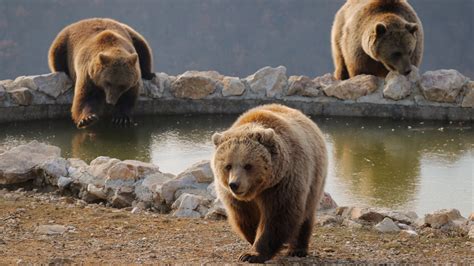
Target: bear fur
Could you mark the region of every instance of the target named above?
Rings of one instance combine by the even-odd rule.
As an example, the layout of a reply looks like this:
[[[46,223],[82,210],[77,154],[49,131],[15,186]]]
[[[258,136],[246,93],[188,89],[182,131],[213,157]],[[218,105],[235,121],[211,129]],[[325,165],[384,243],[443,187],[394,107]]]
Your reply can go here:
[[[78,128],[85,128],[97,122],[106,102],[115,106],[113,122],[117,124],[131,124],[131,114],[138,96],[142,78],[151,80],[155,75],[152,68],[153,58],[151,50],[145,39],[138,33],[128,26],[112,19],[93,18],[79,21],[68,26],[59,33],[51,45],[49,52],[49,65],[52,72],[65,72],[75,82],[74,97],[72,108],[72,117]]]
[[[212,137],[216,150],[211,163],[216,180],[216,189],[218,196],[225,206],[231,227],[252,245],[252,252],[242,254],[238,260],[250,262],[263,262],[272,258],[282,247],[285,243],[289,244],[288,256],[306,256],[316,211],[323,192],[327,170],[327,152],[323,136],[316,124],[299,111],[277,104],[271,104],[254,108],[241,115],[229,129],[221,133],[215,133]]]
[[[412,64],[418,67],[421,63],[423,51],[423,30],[421,22],[413,8],[404,0],[348,0],[336,14],[331,33],[333,59],[335,67],[334,75],[336,79],[343,80],[362,74],[366,74],[384,77],[391,71],[396,71],[403,76],[410,73]]]

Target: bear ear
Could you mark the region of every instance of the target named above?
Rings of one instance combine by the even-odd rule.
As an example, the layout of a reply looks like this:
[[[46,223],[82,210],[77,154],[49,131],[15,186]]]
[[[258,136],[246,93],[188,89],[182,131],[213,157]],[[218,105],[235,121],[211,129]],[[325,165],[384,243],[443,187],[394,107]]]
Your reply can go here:
[[[418,31],[418,25],[415,23],[407,23],[406,25],[406,29],[412,34],[413,34]]]
[[[99,53],[99,57],[101,64],[105,65],[109,64],[112,60],[111,57],[108,56],[103,53]]]
[[[212,136],[212,141],[216,147],[220,144],[222,139],[223,135],[222,133],[214,133]]]
[[[135,53],[130,56],[129,57],[129,61],[131,65],[135,65],[137,63],[138,59],[138,54]]]
[[[382,23],[378,23],[375,28],[376,36],[378,37],[382,36],[386,33],[387,29],[385,25]]]
[[[273,145],[274,141],[273,142],[274,138],[275,132],[272,128],[267,128],[256,132],[255,136],[256,140],[263,144],[264,145],[269,146]]]

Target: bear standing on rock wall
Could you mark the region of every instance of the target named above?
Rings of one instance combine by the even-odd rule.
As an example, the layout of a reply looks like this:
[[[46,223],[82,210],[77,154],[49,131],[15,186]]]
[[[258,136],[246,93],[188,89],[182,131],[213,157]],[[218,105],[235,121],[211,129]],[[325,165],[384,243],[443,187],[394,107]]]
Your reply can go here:
[[[227,131],[213,134],[212,139],[217,148],[212,160],[212,166],[216,179],[216,190],[227,211],[229,221],[234,230],[253,245],[251,252],[242,254],[239,259],[248,262],[264,262],[272,258],[282,247],[284,243],[289,243],[288,256],[306,256],[316,210],[322,195],[327,171],[327,152],[323,136],[316,124],[299,111],[277,104],[271,104],[252,109],[243,114]]]
[[[348,0],[336,15],[332,30],[332,53],[335,66],[334,78],[344,80],[362,74],[367,74],[384,77],[391,71],[396,71],[400,74],[405,75],[409,74],[411,70],[411,65],[420,66],[423,52],[423,27],[413,8],[404,0]]]
[[[72,117],[78,128],[86,128],[98,121],[105,103],[115,106],[113,120],[114,124],[126,125],[131,123],[131,114],[137,98],[141,84],[141,78],[151,79],[155,76],[152,69],[153,59],[151,50],[145,39],[141,35],[125,24],[109,19],[94,18],[83,20],[68,26],[61,31],[51,45],[49,52],[49,67],[54,72],[65,72],[75,82],[74,97],[72,108]]]

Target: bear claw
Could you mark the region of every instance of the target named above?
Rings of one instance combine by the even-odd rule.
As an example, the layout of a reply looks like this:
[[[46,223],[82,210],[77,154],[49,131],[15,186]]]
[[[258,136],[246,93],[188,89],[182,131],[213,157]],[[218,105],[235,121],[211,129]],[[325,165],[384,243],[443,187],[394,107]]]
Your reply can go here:
[[[116,125],[123,126],[129,126],[133,124],[133,122],[131,118],[129,116],[125,115],[117,115],[112,118],[112,123]]]
[[[292,257],[306,257],[308,254],[306,250],[290,250],[289,252],[288,250],[287,256]]]
[[[96,114],[92,114],[87,116],[86,116],[77,123],[77,127],[81,129],[86,128],[93,125],[94,124],[99,120],[99,118]]]
[[[239,261],[253,263],[263,263],[268,260],[267,259],[260,255],[257,255],[249,253],[244,253],[239,257]]]

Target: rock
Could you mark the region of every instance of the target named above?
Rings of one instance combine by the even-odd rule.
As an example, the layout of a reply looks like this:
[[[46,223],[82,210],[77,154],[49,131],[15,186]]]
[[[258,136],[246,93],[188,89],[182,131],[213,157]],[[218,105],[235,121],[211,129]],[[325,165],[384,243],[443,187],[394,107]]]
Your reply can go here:
[[[391,210],[387,211],[380,211],[381,214],[386,217],[390,218],[395,221],[398,221],[405,224],[414,224],[418,218],[418,215],[414,212],[406,212],[394,211]]]
[[[288,85],[288,82],[286,74],[286,69],[283,65],[276,68],[272,68],[267,66],[259,70],[254,74],[249,76],[245,79],[248,83],[252,92],[259,95],[263,96],[272,97],[277,97],[281,96]]]
[[[326,226],[338,224],[342,222],[341,219],[338,219],[339,217],[331,215],[327,215],[327,214],[325,215],[318,215],[316,219],[316,222],[321,226]],[[348,222],[346,222],[346,227],[348,224]]]
[[[59,178],[64,176],[68,176],[68,174],[69,162],[65,159],[60,157],[56,157],[49,160],[47,161],[38,166],[39,171],[42,173],[44,178],[47,183],[51,185],[56,186],[58,185],[58,180]]]
[[[207,189],[206,189],[208,194],[212,197],[215,198],[217,198],[217,194],[215,184],[215,182],[212,182],[212,183],[208,185]]]
[[[211,94],[215,91],[217,87],[217,83],[214,79],[207,77],[198,75],[193,71],[188,71],[183,74],[176,79],[171,85],[171,92],[175,97],[180,98],[197,99],[201,99]]]
[[[456,225],[460,225],[465,224],[466,220],[465,218],[461,216],[459,210],[455,209],[441,209],[443,210],[435,211],[436,212],[430,214],[426,214],[424,218],[424,224],[436,229],[443,227],[443,226],[451,224]]]
[[[68,158],[67,160],[69,163],[71,167],[80,168],[84,168],[88,167],[88,164],[84,161],[78,158]]]
[[[474,225],[470,225],[470,228],[468,234],[469,239],[474,239]]]
[[[210,204],[210,200],[204,197],[187,193],[183,193],[173,204],[171,207],[174,211],[173,216],[178,217],[200,218],[204,216],[199,210],[199,206],[207,206]]]
[[[325,192],[324,191],[323,198],[322,196],[320,203],[318,211],[319,210],[325,210],[334,209],[338,207],[336,202],[333,199],[329,193]]]
[[[414,90],[418,82],[420,77],[418,68],[412,65],[412,70],[408,76],[398,74],[398,72],[392,72],[394,71],[389,72],[385,79],[385,86],[383,92],[384,97],[394,100],[400,100],[410,95]]]
[[[238,96],[242,95],[245,91],[246,87],[244,83],[237,77],[225,77],[222,82],[223,82],[223,86],[222,93],[224,97],[233,96]]]
[[[0,86],[0,102],[1,102],[5,101],[7,97],[7,93],[5,88],[1,85]]]
[[[107,194],[104,187],[102,186],[97,186],[93,184],[88,184],[86,190],[88,192],[87,194],[83,194],[81,198],[87,202],[93,202],[97,200],[98,199],[102,200],[106,200],[107,198]]]
[[[93,176],[103,179],[109,178],[108,177],[108,171],[116,164],[120,162],[120,160],[113,158],[112,158],[105,156],[101,156],[91,161],[90,166],[87,167],[87,171]]]
[[[115,163],[108,169],[107,174],[107,179],[111,179],[130,180],[135,181],[143,178],[148,175],[159,173],[159,167],[153,164],[149,163],[142,162],[134,160],[126,160],[119,162]]]
[[[219,199],[215,199],[213,202],[211,207],[205,216],[206,219],[219,220],[225,219],[227,216],[225,208],[221,201]]]
[[[181,173],[175,178],[164,183],[158,191],[162,199],[164,199],[167,204],[172,204],[181,194],[186,193],[191,194],[202,195],[208,197],[207,189],[209,185],[213,180],[212,171],[210,168],[209,161],[202,161],[195,164]]]
[[[161,205],[163,200],[158,192],[161,188],[164,183],[175,177],[169,174],[158,173],[154,173],[145,177],[142,182],[139,182],[135,187],[135,193],[137,200],[147,203]]]
[[[0,155],[0,184],[8,184],[21,183],[32,179],[37,178],[36,167],[42,164],[60,156],[61,150],[57,147],[37,142],[38,141],[33,141],[27,144],[15,147],[1,154]]]
[[[468,218],[469,221],[474,222],[474,212],[471,212],[471,213]]]
[[[55,103],[58,104],[72,104],[74,95],[74,88],[70,88],[63,93],[57,97]]]
[[[359,75],[350,79],[328,86],[323,89],[325,94],[331,97],[335,97],[344,100],[355,100],[361,97],[372,93],[377,90],[381,83],[381,79],[375,76],[367,75]]]
[[[319,84],[310,79],[309,77],[305,76],[290,76],[288,80],[289,86],[289,88],[287,94],[289,96],[296,95],[308,97],[315,97],[319,96],[321,92],[320,89],[321,88]]]
[[[451,103],[455,102],[457,97],[459,93],[463,87],[468,81],[468,79],[457,71],[452,69],[450,70],[445,70],[429,71],[423,74],[421,78],[420,86],[423,93],[426,99],[431,101],[440,102],[446,102]]]
[[[379,232],[384,233],[395,233],[400,232],[400,228],[389,218],[385,218],[373,228]]]
[[[62,176],[58,178],[57,185],[58,187],[61,191],[67,189],[69,186],[73,181],[71,178]]]
[[[325,75],[318,77],[317,77],[312,81],[316,84],[320,86],[318,87],[326,87],[341,82],[334,78],[333,74],[329,73],[326,73]]]
[[[27,106],[31,104],[33,100],[33,95],[31,91],[27,88],[23,87],[22,87],[8,91],[14,103],[15,103],[22,106]]]
[[[342,225],[352,229],[359,229],[363,227],[363,225],[357,222],[353,221],[349,219],[345,219],[342,221]]]
[[[52,225],[40,225],[36,228],[35,233],[45,235],[59,235],[64,234],[68,230],[66,226],[54,224]]]
[[[14,90],[14,88],[19,88],[24,87],[28,88],[32,90],[41,92],[54,98],[56,98],[65,92],[73,86],[73,84],[69,77],[63,72],[57,72],[48,74],[33,76],[23,76],[19,77],[12,82],[8,86],[9,89]]]
[[[349,217],[353,220],[360,220],[372,223],[377,223],[381,222],[385,218],[383,214],[376,210],[368,208],[363,208],[355,207],[350,210],[350,215]]]
[[[187,71],[180,76],[182,77],[194,77],[198,76],[208,78],[213,80],[216,81],[222,82],[224,78],[224,76],[218,72],[216,71]]]
[[[409,238],[418,236],[418,233],[416,231],[412,230],[401,230],[400,232],[400,236],[402,237]]]
[[[463,99],[461,106],[465,108],[474,108],[474,81],[470,81],[466,86],[466,92]],[[1,99],[1,95],[0,97]]]
[[[163,97],[163,90],[157,86],[153,80],[143,80],[140,93],[142,95],[144,95],[150,98],[155,99]],[[157,77],[152,78],[155,79],[157,79]]]

